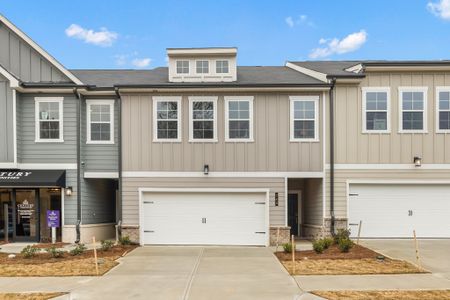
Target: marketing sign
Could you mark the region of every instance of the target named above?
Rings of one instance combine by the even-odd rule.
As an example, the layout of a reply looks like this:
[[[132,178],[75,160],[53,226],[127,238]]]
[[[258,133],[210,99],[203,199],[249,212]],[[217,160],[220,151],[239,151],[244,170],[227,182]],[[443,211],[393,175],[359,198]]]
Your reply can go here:
[[[51,228],[51,227],[58,228],[60,227],[60,211],[58,210],[47,210],[47,226]]]

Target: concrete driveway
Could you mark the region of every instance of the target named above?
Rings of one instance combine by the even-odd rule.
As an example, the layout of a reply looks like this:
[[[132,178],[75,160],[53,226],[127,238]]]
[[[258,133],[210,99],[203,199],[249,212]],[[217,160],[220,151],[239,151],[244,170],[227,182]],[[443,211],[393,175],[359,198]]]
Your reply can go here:
[[[196,299],[295,299],[301,292],[294,281],[280,264],[268,248],[242,247],[141,247],[121,259],[121,264],[103,277],[85,282],[71,291],[71,299]]]
[[[450,279],[450,239],[442,239],[440,240],[418,240],[419,250],[419,255],[422,267],[438,276],[448,279]],[[409,261],[416,264],[415,244],[413,240],[362,240],[361,244],[376,251],[392,257]]]

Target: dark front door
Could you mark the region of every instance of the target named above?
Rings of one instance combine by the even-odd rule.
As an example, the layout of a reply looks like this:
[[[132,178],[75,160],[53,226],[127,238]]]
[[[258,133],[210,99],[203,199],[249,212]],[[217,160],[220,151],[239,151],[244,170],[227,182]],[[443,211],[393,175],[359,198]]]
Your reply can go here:
[[[0,190],[0,240],[11,240],[13,235],[13,218],[12,195],[12,190]]]
[[[298,194],[289,194],[288,197],[288,226],[292,227],[290,232],[292,236],[293,235],[297,236],[298,234]]]
[[[17,241],[39,241],[39,195],[38,190],[34,189],[16,189],[14,192],[15,213],[14,240]]]

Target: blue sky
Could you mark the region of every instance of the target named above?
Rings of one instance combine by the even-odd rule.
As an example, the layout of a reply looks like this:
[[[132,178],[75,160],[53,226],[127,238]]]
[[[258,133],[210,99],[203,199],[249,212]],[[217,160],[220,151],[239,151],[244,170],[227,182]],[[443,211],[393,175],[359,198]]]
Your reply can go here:
[[[281,65],[287,60],[401,59],[450,59],[450,0],[379,0],[375,1],[345,0],[334,1],[326,0],[266,0],[250,1],[238,0],[190,1],[186,0],[152,1],[79,0],[75,1],[35,0],[0,0],[0,12],[14,23],[68,68],[150,68],[166,65],[165,48],[172,47],[234,46],[239,48],[238,65]]]

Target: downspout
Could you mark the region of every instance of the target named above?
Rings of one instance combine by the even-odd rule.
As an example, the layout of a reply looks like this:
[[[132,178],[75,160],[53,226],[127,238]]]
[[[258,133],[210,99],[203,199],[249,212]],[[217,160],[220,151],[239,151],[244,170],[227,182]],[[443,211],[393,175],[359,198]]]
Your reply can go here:
[[[82,95],[79,93],[77,88],[74,88],[73,90],[74,96],[78,99],[76,107],[77,120],[76,124],[77,134],[76,132],[77,144],[77,149],[76,153],[77,157],[77,211],[76,234],[76,238],[75,243],[80,243],[80,235],[81,213],[81,107]]]
[[[335,181],[334,176],[335,178],[334,157],[334,121],[334,90],[335,86],[336,78],[331,78],[331,87],[329,92],[330,106],[330,215],[331,219],[330,226],[330,232],[334,237],[335,231],[335,208],[334,210],[335,195],[334,191],[335,185]]]
[[[122,222],[122,99],[120,93],[119,88],[116,87],[115,90],[118,102],[118,113],[119,111],[118,120],[119,125],[118,128],[119,128],[118,133],[118,181],[119,197],[118,210],[117,214],[118,218],[117,222],[119,226],[118,228],[119,232],[119,235],[121,235],[121,226],[120,226]]]

